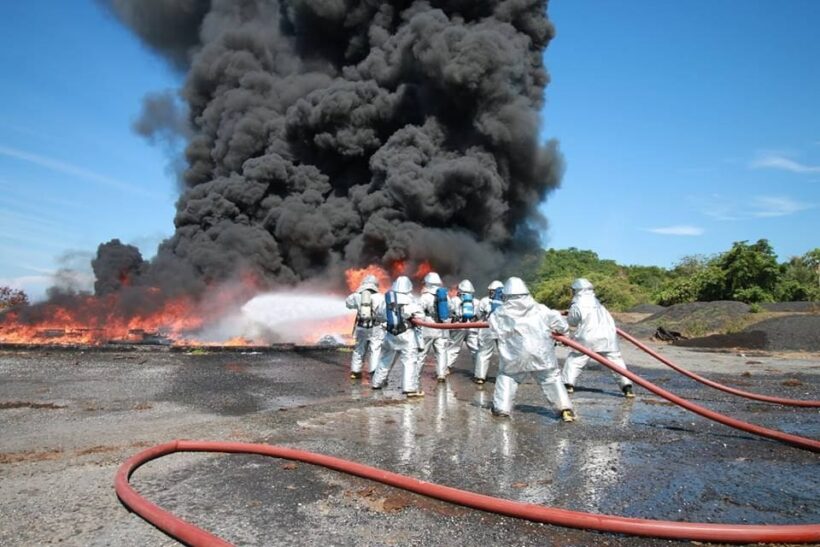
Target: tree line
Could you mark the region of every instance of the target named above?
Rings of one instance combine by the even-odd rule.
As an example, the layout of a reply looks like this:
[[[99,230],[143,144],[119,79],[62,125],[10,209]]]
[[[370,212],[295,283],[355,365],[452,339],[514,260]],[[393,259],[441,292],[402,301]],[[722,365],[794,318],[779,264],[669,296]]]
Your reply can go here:
[[[594,251],[574,249],[547,249],[543,254],[527,256],[523,264],[524,275],[536,299],[556,309],[565,309],[571,301],[570,284],[575,277],[587,277],[596,287],[596,292],[603,303],[615,311],[626,310],[638,304],[651,303],[667,306],[680,303],[700,301],[733,300],[754,304],[781,301],[820,301],[820,248],[816,248],[779,264],[771,244],[765,238],[753,243],[745,241],[735,242],[729,250],[712,256],[697,255],[684,257],[670,269],[654,266],[620,265],[612,260],[600,259]]]

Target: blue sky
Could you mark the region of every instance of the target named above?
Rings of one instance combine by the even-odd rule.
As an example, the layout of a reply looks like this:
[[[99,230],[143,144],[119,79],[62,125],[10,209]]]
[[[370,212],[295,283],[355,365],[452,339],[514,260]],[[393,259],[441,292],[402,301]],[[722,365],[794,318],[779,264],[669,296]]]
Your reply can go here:
[[[552,195],[543,209],[552,224],[545,241],[548,246],[586,248],[623,263],[671,265],[684,255],[721,253],[737,240],[769,239],[782,260],[820,245],[820,39],[820,1],[692,0],[681,2],[646,0],[625,2],[553,0],[549,11],[558,34],[545,55],[552,79],[543,116],[546,135],[558,137],[568,165],[561,189]]]
[[[545,245],[589,249],[618,262],[669,266],[687,254],[711,254],[727,249],[733,241],[769,238],[782,260],[820,245],[820,37],[820,1],[717,0],[659,1],[552,0],[549,12],[559,31],[546,56],[552,78],[544,114],[544,135],[558,138],[568,166],[563,183],[542,208],[551,222]],[[115,237],[138,246],[150,257],[160,239],[172,233],[176,186],[161,148],[147,143],[130,129],[146,93],[177,87],[181,78],[141,46],[135,38],[89,0],[5,3],[0,27],[0,284],[13,284],[38,296],[60,264],[86,262],[99,243]]]

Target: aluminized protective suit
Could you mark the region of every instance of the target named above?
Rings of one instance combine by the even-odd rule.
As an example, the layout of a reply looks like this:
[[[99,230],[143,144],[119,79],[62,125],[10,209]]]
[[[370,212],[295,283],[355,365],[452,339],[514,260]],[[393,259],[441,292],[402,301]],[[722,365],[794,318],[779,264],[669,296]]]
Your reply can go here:
[[[466,342],[467,347],[470,352],[474,369],[478,358],[479,346],[479,329],[462,329],[450,331],[450,345],[448,349],[448,369],[453,366],[460,352],[462,345]],[[467,294],[474,295],[475,290],[472,284],[469,280],[464,280],[458,284],[458,295],[450,299],[451,309],[451,316],[454,322],[474,322],[479,321],[479,306],[480,302],[474,300],[474,314],[472,318],[465,318],[463,312],[463,295]]]
[[[407,278],[398,278],[392,287],[396,292],[396,300],[401,310],[401,316],[407,323],[407,328],[404,332],[395,334],[388,331],[385,332],[379,363],[371,382],[372,389],[381,389],[386,383],[389,374],[396,360],[400,361],[402,368],[402,392],[406,394],[420,394],[417,371],[420,337],[417,329],[408,322],[413,316],[421,318],[423,314],[421,309],[411,294],[412,285]],[[375,311],[375,315],[380,322],[386,324],[387,320],[387,308],[383,298],[380,305]]]
[[[478,337],[479,349],[474,364],[474,370],[473,377],[475,382],[483,383],[486,379],[491,360],[493,356],[498,354],[497,341],[492,337],[489,329],[479,329]],[[492,296],[495,290],[504,286],[500,281],[495,280],[489,284],[488,289],[489,295],[481,299],[477,307],[478,317],[478,321],[488,321],[493,309],[493,301]],[[496,307],[500,305],[500,302],[496,302]]]
[[[613,318],[603,305],[597,299],[591,284],[584,279],[578,279],[573,284],[574,294],[567,318],[567,323],[577,328],[571,338],[577,342],[607,358],[617,365],[627,368],[620,352],[615,324]],[[578,377],[590,358],[580,352],[570,351],[566,359],[562,373],[562,380],[564,384],[574,386]],[[628,378],[612,372],[622,390],[627,386],[631,386],[632,382]]]
[[[560,314],[535,301],[529,294],[509,294],[505,284],[505,303],[489,317],[491,337],[498,341],[499,361],[499,372],[496,379],[493,401],[493,409],[496,414],[510,415],[518,385],[529,376],[533,376],[544,394],[552,405],[559,410],[572,410],[572,404],[565,388],[562,383],[551,332],[566,334],[569,326]]]
[[[356,374],[361,373],[362,365],[365,355],[369,350],[368,371],[372,375],[377,368],[380,357],[381,349],[385,334],[385,328],[381,320],[376,317],[376,310],[384,304],[384,296],[378,292],[378,288],[374,280],[365,279],[359,288],[353,293],[348,296],[345,302],[348,309],[355,309],[357,313],[354,346],[351,361],[351,373]],[[371,310],[374,316],[370,322],[364,321],[361,314],[362,306],[362,296],[363,292],[370,292]]]
[[[432,347],[436,360],[436,375],[438,379],[444,379],[448,373],[449,339],[449,332],[441,329],[425,328],[421,328],[422,342],[422,348],[418,356],[418,376],[420,380],[426,358]],[[436,303],[436,291],[441,287],[440,278],[436,272],[430,272],[425,278],[425,283],[419,301],[424,317],[424,322],[437,322]],[[452,310],[452,302],[449,306]],[[438,285],[434,282],[438,280]]]

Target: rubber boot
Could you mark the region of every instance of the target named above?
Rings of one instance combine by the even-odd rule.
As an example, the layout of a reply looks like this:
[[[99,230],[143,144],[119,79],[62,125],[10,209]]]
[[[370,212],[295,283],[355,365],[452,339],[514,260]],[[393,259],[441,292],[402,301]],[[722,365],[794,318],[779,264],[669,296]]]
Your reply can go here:
[[[563,421],[568,423],[572,422],[576,419],[575,418],[574,412],[570,409],[565,409],[561,411],[561,417]]]
[[[493,416],[503,418],[509,418],[510,416],[509,414],[501,411],[499,411],[493,406],[491,406],[491,412]]]

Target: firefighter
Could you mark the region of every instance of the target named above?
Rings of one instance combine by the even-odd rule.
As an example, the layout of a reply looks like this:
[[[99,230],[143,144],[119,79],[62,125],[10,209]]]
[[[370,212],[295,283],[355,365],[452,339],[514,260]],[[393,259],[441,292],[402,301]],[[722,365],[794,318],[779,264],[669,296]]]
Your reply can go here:
[[[451,303],[446,288],[442,286],[442,281],[438,273],[430,272],[423,279],[424,284],[420,298],[420,303],[424,316],[424,321],[429,322],[446,323],[451,321],[450,313]],[[418,370],[419,382],[427,355],[432,348],[436,361],[436,376],[439,382],[443,382],[448,372],[449,336],[446,330],[423,327],[421,331],[422,339],[422,348],[418,358]]]
[[[356,322],[354,329],[355,335],[354,347],[351,360],[351,379],[359,379],[362,375],[362,366],[365,355],[369,350],[368,363],[368,372],[372,375],[375,371],[379,361],[381,348],[385,333],[383,324],[376,319],[375,311],[383,304],[384,298],[379,292],[377,278],[371,274],[364,278],[357,290],[346,298],[346,307],[357,311]]]
[[[488,370],[493,356],[498,354],[497,342],[491,337],[489,329],[479,329],[478,338],[479,348],[474,365],[473,382],[480,385],[485,383]],[[488,321],[490,316],[503,302],[503,285],[499,280],[494,280],[488,286],[488,296],[483,297],[479,302],[478,311],[478,316],[480,321]]]
[[[492,406],[492,415],[506,417],[510,415],[518,385],[528,377],[533,376],[550,403],[560,410],[562,421],[573,422],[575,417],[572,404],[565,388],[561,381],[561,372],[558,366],[552,332],[564,334],[569,331],[567,323],[560,314],[535,301],[530,295],[528,288],[520,278],[510,277],[503,286],[504,304],[489,316],[490,336],[497,341],[499,354],[499,370],[496,380]]]
[[[475,288],[469,280],[465,279],[460,282],[457,287],[457,295],[451,299],[451,316],[453,321],[459,323],[477,322],[479,317],[478,304],[475,300]],[[460,352],[462,345],[465,341],[472,358],[474,369],[478,357],[479,347],[478,333],[479,329],[460,329],[451,332],[448,360],[448,369],[452,368]]]
[[[580,344],[610,360],[615,364],[626,369],[626,365],[620,352],[615,324],[611,315],[595,296],[593,284],[584,278],[578,278],[572,284],[573,297],[567,318],[569,325],[576,328],[572,338]],[[562,373],[562,380],[568,392],[572,393],[579,375],[590,358],[578,351],[570,351],[566,359]],[[628,398],[634,398],[632,382],[624,376],[613,372],[624,396]]]
[[[376,311],[376,318],[385,325],[385,333],[379,363],[372,380],[372,389],[382,389],[396,360],[400,361],[402,368],[402,392],[408,397],[420,397],[424,395],[420,388],[417,371],[418,356],[422,339],[411,321],[414,317],[423,318],[423,312],[412,295],[412,282],[407,276],[397,278]]]

